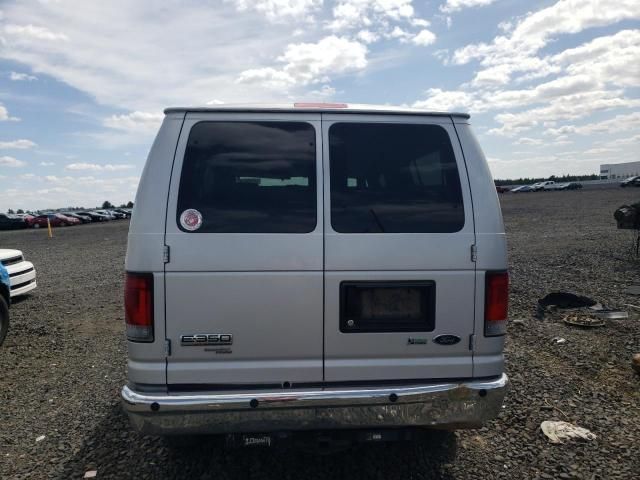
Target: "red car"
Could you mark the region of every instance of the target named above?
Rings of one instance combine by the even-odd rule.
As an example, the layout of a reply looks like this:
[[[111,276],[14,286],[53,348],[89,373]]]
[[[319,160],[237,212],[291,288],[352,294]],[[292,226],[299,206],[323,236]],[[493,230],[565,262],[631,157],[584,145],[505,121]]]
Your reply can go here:
[[[47,220],[49,220],[51,226],[54,227],[70,226],[80,224],[80,220],[70,217],[65,216],[61,214],[44,214],[35,217],[30,220],[30,225],[34,228],[47,227]]]

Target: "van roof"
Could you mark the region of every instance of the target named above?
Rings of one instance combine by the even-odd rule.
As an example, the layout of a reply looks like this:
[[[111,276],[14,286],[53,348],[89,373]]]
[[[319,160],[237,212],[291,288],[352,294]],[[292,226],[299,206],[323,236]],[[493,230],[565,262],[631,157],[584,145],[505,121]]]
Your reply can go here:
[[[412,115],[435,116],[448,116],[469,119],[470,115],[466,113],[454,112],[430,111],[416,108],[384,105],[350,104],[344,103],[303,102],[282,104],[263,104],[259,103],[243,104],[216,104],[199,107],[171,107],[164,110],[165,114],[173,113],[196,112],[300,112],[354,113]]]

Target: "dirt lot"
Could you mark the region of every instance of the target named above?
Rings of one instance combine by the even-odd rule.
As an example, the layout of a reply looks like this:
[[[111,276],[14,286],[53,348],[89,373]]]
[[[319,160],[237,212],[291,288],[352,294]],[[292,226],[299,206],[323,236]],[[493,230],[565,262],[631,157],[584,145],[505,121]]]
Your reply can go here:
[[[98,470],[98,478],[258,478],[263,479],[356,478],[407,479],[430,478],[462,479],[473,478],[582,478],[586,479],[639,478],[638,436],[640,432],[640,377],[629,368],[630,354],[640,351],[640,319],[636,313],[631,319],[610,321],[602,330],[576,330],[557,321],[534,319],[535,301],[551,290],[572,290],[592,297],[608,305],[640,304],[640,298],[624,294],[625,287],[640,280],[640,263],[629,261],[631,237],[615,229],[612,213],[619,204],[640,200],[640,190],[601,189],[570,192],[555,192],[501,196],[509,240],[512,281],[511,318],[524,321],[510,324],[506,355],[511,387],[502,415],[481,430],[460,432],[442,437],[443,444],[374,446],[323,457],[288,451],[251,450],[221,451],[210,440],[185,453],[170,449],[162,440],[133,433],[119,407],[119,389],[125,381],[125,346],[121,297],[127,221],[55,230],[55,239],[47,239],[44,231],[0,232],[0,247],[21,249],[37,267],[39,287],[32,296],[13,304],[10,332],[0,351],[0,478],[82,478],[86,470]],[[590,429],[599,437],[594,442],[551,445],[539,430],[540,422],[546,419],[571,421]],[[566,344],[554,344],[552,337],[565,337]]]

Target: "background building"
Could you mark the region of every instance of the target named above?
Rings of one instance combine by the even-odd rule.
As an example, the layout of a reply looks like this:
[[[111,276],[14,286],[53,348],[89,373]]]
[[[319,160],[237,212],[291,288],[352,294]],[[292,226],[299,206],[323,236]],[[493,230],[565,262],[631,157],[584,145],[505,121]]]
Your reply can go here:
[[[600,179],[624,179],[632,176],[636,176],[640,175],[640,160],[635,162],[631,162],[614,164],[604,164],[600,166]]]

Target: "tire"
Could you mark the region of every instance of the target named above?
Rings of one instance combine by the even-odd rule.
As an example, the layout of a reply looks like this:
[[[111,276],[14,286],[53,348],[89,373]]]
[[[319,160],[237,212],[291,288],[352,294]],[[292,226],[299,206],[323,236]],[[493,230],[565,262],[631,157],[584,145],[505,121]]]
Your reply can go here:
[[[37,228],[36,229],[40,228],[40,224],[38,223],[34,223],[33,228]]]
[[[1,346],[6,337],[8,331],[9,325],[9,313],[7,304],[2,296],[0,296],[0,344]]]

